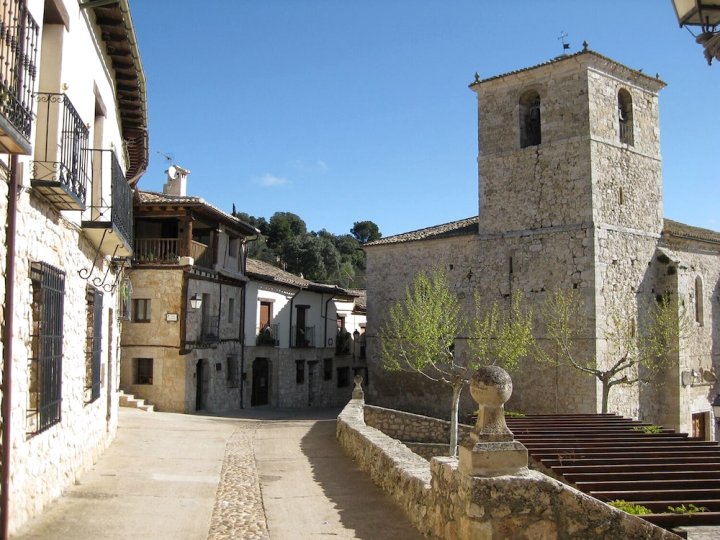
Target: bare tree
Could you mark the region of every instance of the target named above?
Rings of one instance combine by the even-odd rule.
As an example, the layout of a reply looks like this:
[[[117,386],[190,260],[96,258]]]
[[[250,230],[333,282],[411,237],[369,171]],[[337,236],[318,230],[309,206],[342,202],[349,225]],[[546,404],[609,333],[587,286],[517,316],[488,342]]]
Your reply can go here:
[[[576,292],[557,290],[549,295],[541,310],[541,317],[546,326],[546,336],[554,347],[552,353],[538,346],[536,358],[555,365],[566,365],[595,378],[602,384],[602,413],[608,413],[608,400],[611,389],[618,385],[633,385],[654,380],[660,371],[667,366],[672,356],[678,351],[680,342],[687,329],[687,319],[683,305],[670,295],[657,295],[646,315],[645,325],[638,325],[634,316],[627,316],[617,311],[610,314],[610,325],[604,336],[607,346],[605,366],[600,367],[594,354],[580,355],[575,352],[574,343],[584,332],[583,319],[580,315],[583,303]]]
[[[451,421],[450,456],[457,456],[458,432],[458,412],[460,395],[475,370],[482,365],[497,364],[511,370],[529,350],[533,340],[531,315],[521,309],[522,296],[518,293],[513,297],[509,314],[504,313],[495,302],[482,316],[482,304],[479,296],[475,297],[475,315],[469,322],[463,314],[457,297],[450,289],[445,271],[435,268],[429,275],[421,272],[416,275],[411,285],[406,288],[404,298],[391,306],[387,319],[379,331],[380,352],[385,370],[418,373],[432,381],[448,385],[452,391],[450,423]],[[469,332],[467,350],[460,354],[455,346],[456,340]]]

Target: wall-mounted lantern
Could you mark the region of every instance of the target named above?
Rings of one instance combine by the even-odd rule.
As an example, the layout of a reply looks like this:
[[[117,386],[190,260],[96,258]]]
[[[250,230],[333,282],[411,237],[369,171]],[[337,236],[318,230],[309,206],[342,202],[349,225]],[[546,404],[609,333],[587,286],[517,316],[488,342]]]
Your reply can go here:
[[[716,421],[720,420],[720,394],[718,394],[712,403],[712,407],[713,411]]]
[[[672,0],[673,4],[680,27],[687,26],[695,26],[701,28],[701,33],[696,36],[696,42],[704,46],[704,53],[709,66],[714,58],[720,61],[720,32],[715,30],[720,23],[720,0]]]
[[[195,310],[200,308],[202,304],[202,297],[199,293],[195,293],[190,299],[190,307]]]

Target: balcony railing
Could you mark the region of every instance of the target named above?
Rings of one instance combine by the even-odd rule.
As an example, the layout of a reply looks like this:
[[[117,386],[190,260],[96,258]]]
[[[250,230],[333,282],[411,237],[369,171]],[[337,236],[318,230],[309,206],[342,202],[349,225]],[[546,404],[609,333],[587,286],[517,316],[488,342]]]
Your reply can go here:
[[[114,152],[110,150],[91,150],[93,178],[92,183],[91,204],[87,213],[88,220],[83,220],[82,225],[92,240],[101,250],[104,254],[122,257],[128,257],[132,254],[133,240],[133,217],[132,192]]]
[[[213,251],[205,244],[196,241],[192,241],[191,246],[191,256],[193,257],[195,265],[207,268],[213,268]]]
[[[219,342],[219,316],[215,316],[203,315],[201,326],[200,342],[206,344]]]
[[[279,333],[278,324],[268,324],[258,327],[256,342],[256,346],[277,346],[279,343]]]
[[[38,104],[38,133],[34,160],[31,167],[32,186],[42,193],[60,210],[85,210],[87,184],[89,168],[89,153],[88,149],[89,129],[83,122],[72,103],[65,94],[47,93],[37,93],[36,97]]]
[[[33,92],[37,69],[36,61],[39,35],[39,26],[27,9],[25,0],[5,0],[0,7],[0,147],[11,153],[29,154],[31,150],[30,138],[33,118]]]
[[[178,238],[135,238],[135,245],[134,258],[136,262],[164,264],[177,264],[179,259]]]
[[[293,326],[291,336],[291,347],[298,348],[309,348],[314,347],[314,334],[315,326],[307,326],[303,327]]]

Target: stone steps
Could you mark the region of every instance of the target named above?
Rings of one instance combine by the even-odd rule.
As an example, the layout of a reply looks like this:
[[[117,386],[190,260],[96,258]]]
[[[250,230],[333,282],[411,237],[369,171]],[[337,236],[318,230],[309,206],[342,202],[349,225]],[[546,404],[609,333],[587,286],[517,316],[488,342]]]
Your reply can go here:
[[[120,390],[119,395],[119,407],[136,408],[148,412],[154,412],[154,405],[148,403],[143,399],[134,397],[134,395],[125,393],[123,390]]]

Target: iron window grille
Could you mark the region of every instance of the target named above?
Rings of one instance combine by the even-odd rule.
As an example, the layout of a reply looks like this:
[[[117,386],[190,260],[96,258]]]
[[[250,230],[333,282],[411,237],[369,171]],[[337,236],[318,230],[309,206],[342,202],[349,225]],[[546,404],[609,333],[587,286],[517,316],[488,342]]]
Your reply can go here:
[[[28,142],[31,134],[33,115],[33,89],[38,70],[36,63],[39,35],[39,26],[27,9],[26,0],[7,0],[0,7],[0,113]]]
[[[133,383],[137,385],[153,385],[153,367],[154,360],[151,358],[134,358],[134,378]]]
[[[103,293],[92,287],[88,287],[86,292],[87,318],[86,359],[86,377],[85,379],[86,403],[91,403],[100,397],[101,382],[102,334],[102,325]]]
[[[61,420],[63,333],[64,298],[65,284],[65,273],[51,265],[41,262],[32,262],[31,267],[31,278],[33,299],[32,308],[31,351],[29,374],[28,434],[36,434],[46,430]]]

